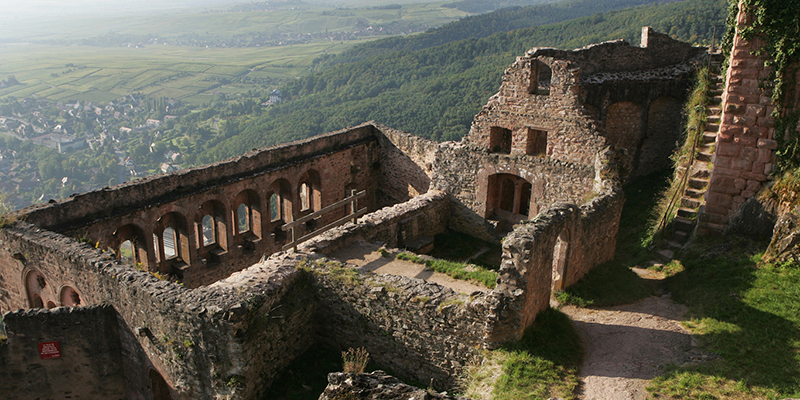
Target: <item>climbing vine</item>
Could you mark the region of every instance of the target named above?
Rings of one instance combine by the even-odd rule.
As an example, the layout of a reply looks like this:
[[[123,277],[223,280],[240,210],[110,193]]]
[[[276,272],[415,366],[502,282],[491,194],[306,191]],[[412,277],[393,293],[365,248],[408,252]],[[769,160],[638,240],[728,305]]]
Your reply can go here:
[[[765,86],[771,87],[773,104],[777,107],[773,115],[775,123],[775,138],[779,145],[777,153],[779,170],[784,171],[800,166],[800,134],[797,130],[797,124],[800,117],[800,109],[798,102],[797,83],[800,61],[800,26],[800,0],[743,0],[742,5],[752,14],[753,22],[748,26],[739,27],[741,36],[749,40],[758,34],[765,38],[765,46],[759,50],[760,55],[764,55],[770,58],[764,65],[771,67],[771,73]],[[736,22],[729,17],[728,22]]]

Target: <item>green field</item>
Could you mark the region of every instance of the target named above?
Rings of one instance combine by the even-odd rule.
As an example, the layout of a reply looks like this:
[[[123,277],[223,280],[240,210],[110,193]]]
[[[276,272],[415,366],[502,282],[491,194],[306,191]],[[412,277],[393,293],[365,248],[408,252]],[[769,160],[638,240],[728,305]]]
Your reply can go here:
[[[166,46],[148,46],[141,48],[77,46],[72,47],[32,44],[21,46],[0,46],[0,77],[15,76],[22,84],[0,90],[0,98],[38,96],[60,101],[71,100],[109,101],[134,92],[155,96],[171,97],[190,102],[201,102],[212,94],[206,91],[219,84],[216,79],[246,77],[286,80],[305,74],[314,58],[325,53],[335,53],[360,42],[338,42],[320,41],[312,44],[277,47],[249,48],[232,48],[228,49]],[[246,91],[248,85],[227,84],[224,92]]]

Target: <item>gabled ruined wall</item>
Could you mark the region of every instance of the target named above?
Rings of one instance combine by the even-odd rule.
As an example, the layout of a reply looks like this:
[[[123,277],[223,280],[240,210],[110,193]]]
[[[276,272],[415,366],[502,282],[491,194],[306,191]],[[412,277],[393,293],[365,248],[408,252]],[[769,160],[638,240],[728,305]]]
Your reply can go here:
[[[380,162],[381,178],[378,187],[378,203],[381,207],[406,201],[414,197],[427,192],[430,187],[433,168],[436,161],[435,157],[439,144],[435,142],[404,132],[380,125],[375,125],[379,132],[378,137],[381,149],[380,154]]]
[[[627,152],[627,169],[631,176],[641,176],[669,166],[668,157],[681,133],[681,106],[687,95],[691,79],[692,63],[707,50],[676,41],[645,26],[642,38],[643,47],[633,47],[622,41],[606,42],[570,51],[545,48],[532,49],[510,66],[504,74],[500,89],[476,117],[464,142],[485,148],[501,155],[534,155],[566,163],[592,165],[595,155],[610,143]],[[504,145],[498,137],[505,129],[510,144]],[[545,136],[547,141],[539,144],[531,142]]]
[[[4,314],[4,321],[8,340],[0,346],[0,365],[2,369],[0,376],[0,392],[6,400],[41,398],[83,398],[126,399],[133,392],[127,392],[123,373],[120,338],[118,332],[116,313],[112,307],[106,305],[86,308],[59,308],[51,310],[39,309]],[[58,342],[61,358],[41,359],[39,352],[39,343]]]
[[[491,324],[494,330],[490,334],[489,343],[499,343],[520,338],[526,328],[533,323],[538,313],[548,308],[555,275],[554,270],[558,264],[557,244],[559,240],[566,241],[568,247],[560,254],[565,257],[561,276],[563,288],[571,285],[596,266],[613,258],[620,216],[624,202],[624,195],[619,188],[609,188],[580,207],[570,204],[556,204],[545,210],[533,220],[522,222],[503,242],[503,254],[499,282],[494,292],[502,295],[503,305],[492,318],[498,321]]]

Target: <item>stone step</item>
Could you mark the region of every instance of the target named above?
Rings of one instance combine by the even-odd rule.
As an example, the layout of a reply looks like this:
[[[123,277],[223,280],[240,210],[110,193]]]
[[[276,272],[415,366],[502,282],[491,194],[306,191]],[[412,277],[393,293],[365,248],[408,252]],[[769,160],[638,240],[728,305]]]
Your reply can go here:
[[[685,193],[685,195],[689,197],[689,198],[700,199],[704,196],[705,192],[705,190],[700,190],[692,188],[686,188]]]
[[[694,226],[694,221],[679,217],[673,218],[673,224],[675,231],[691,232]]]
[[[682,248],[682,244],[674,241],[673,240],[669,240],[664,243],[668,246],[667,247],[673,250]]]
[[[719,114],[715,114],[713,115],[707,115],[706,119],[706,123],[709,124],[719,124],[720,118],[721,117]]]
[[[704,152],[701,150],[699,154],[695,157],[696,160],[702,162],[710,162],[712,159],[713,154],[709,154],[708,152]]]
[[[724,232],[726,225],[722,224],[714,223],[703,223],[698,229],[699,232],[704,234],[713,233],[717,233]]]
[[[663,261],[668,262],[672,260],[674,256],[674,252],[670,250],[664,249],[656,252],[656,253]]]
[[[679,243],[685,243],[689,236],[689,233],[685,231],[675,231],[673,234],[673,240]]]
[[[705,131],[708,132],[717,132],[719,129],[719,124],[713,123],[706,123]]]
[[[688,197],[682,197],[680,201],[680,206],[683,207],[696,209],[697,208],[701,205],[701,201],[698,199],[696,199]]]
[[[712,96],[711,99],[712,103],[717,105],[722,103],[722,96]]]
[[[696,209],[684,207],[680,207],[677,211],[677,216],[682,217],[680,218],[692,219],[696,217],[697,213]]]
[[[691,177],[696,178],[705,179],[709,179],[711,171],[707,163],[695,163],[692,167]]]
[[[716,116],[721,115],[721,107],[717,106],[708,106],[707,109],[709,115],[714,115]]]
[[[716,136],[717,136],[716,132],[713,132],[707,131],[703,133],[702,140],[703,143],[714,143],[716,140]]]
[[[720,96],[723,94],[723,90],[715,87],[710,87],[707,94],[712,97],[719,96]]]
[[[688,182],[688,187],[694,189],[702,189],[708,186],[708,179],[698,178],[690,178]]]

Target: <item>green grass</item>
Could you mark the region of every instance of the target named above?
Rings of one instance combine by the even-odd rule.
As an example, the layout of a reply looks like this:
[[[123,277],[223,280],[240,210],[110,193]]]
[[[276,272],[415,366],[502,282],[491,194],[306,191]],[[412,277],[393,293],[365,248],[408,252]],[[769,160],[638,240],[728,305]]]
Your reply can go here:
[[[456,279],[474,281],[478,282],[489,288],[495,288],[498,275],[496,272],[477,266],[470,268],[468,264],[438,259],[424,259],[412,253],[404,252],[396,256],[397,259],[409,261],[420,264],[423,264],[437,272],[444,273]]]
[[[760,256],[765,244],[734,237],[700,239],[682,260],[685,270],[668,279],[668,286],[676,300],[690,306],[689,319],[684,323],[704,346],[705,350],[720,355],[717,361],[695,366],[674,367],[661,377],[654,380],[648,389],[660,398],[775,398],[800,397],[800,267],[792,263],[772,265],[760,261]]]
[[[538,315],[535,324],[527,329],[522,340],[496,351],[503,354],[502,375],[495,383],[492,400],[546,399],[552,397],[567,399],[574,398],[574,392],[578,384],[577,374],[583,354],[579,336],[566,315],[554,309],[548,309]]]
[[[434,240],[435,246],[430,255],[436,258],[460,262],[466,262],[468,258],[473,256],[483,248],[489,249],[479,256],[469,261],[474,264],[492,270],[499,270],[502,253],[502,246],[498,243],[490,243],[463,233],[452,231],[448,231],[437,235]]]

